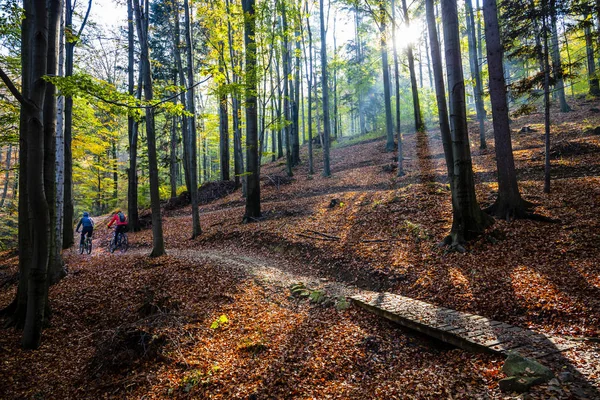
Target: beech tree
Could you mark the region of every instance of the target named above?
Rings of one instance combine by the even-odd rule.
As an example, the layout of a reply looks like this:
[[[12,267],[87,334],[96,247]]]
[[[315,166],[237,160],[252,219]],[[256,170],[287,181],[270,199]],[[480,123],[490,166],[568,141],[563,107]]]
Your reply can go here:
[[[244,218],[244,222],[252,222],[261,217],[260,193],[259,162],[257,104],[257,97],[256,93],[257,89],[257,60],[255,34],[256,30],[256,24],[255,17],[256,13],[255,6],[255,0],[242,0],[242,6],[244,14],[244,26],[246,86],[245,90],[246,128],[247,188],[246,205]]]
[[[152,220],[153,248],[150,257],[157,257],[165,254],[160,203],[158,172],[154,115],[155,111],[152,104],[153,96],[152,76],[147,33],[148,34],[146,21],[148,9],[142,10],[139,0],[133,0],[136,19],[137,32],[140,44],[141,56],[141,69],[140,73],[143,78],[144,92],[144,96],[147,103],[145,110],[146,117],[145,120],[148,152],[148,156]]]
[[[56,101],[47,101],[49,95],[54,95],[55,91],[54,85],[45,81],[44,76],[57,71],[58,47],[60,13],[63,5],[62,1],[48,2],[41,0],[25,0],[24,5],[24,16],[21,30],[22,40],[21,45],[22,79],[21,90],[17,89],[6,73],[0,69],[0,77],[21,105],[20,128],[19,255],[19,266],[20,276],[16,299],[2,312],[10,315],[12,322],[18,326],[24,326],[22,343],[24,348],[35,349],[40,345],[43,325],[47,317],[48,288],[50,281],[49,266],[53,262],[51,249],[56,249],[51,241],[54,235],[50,209],[55,207],[54,176],[54,153],[49,154],[55,144]]]
[[[476,196],[468,133],[466,111],[464,78],[462,66],[457,6],[456,0],[441,0],[443,21],[446,68],[448,80],[450,108],[452,111],[450,115],[450,124],[452,144],[451,154],[445,154],[453,166],[452,185],[452,198],[456,208],[453,217],[453,225],[449,236],[445,239],[444,243],[462,251],[462,245],[467,241],[481,234],[494,220],[480,209]]]

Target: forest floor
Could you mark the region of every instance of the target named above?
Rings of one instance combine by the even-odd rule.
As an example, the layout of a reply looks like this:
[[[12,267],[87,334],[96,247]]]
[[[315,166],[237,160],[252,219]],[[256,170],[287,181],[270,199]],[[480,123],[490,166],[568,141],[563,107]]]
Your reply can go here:
[[[53,313],[39,352],[26,352],[19,348],[20,332],[8,328],[0,337],[0,398],[210,398],[268,399],[291,398],[419,398],[514,398],[498,390],[503,360],[500,356],[476,354],[450,347],[399,327],[342,301],[355,287],[392,292],[462,311],[471,312],[543,333],[587,339],[577,349],[566,352],[551,366],[562,379],[534,388],[529,396],[534,399],[592,398],[600,392],[600,248],[600,128],[600,114],[590,110],[599,104],[580,101],[568,115],[552,111],[552,193],[543,194],[543,114],[535,114],[513,120],[513,146],[523,197],[537,204],[535,212],[561,221],[555,224],[529,220],[497,221],[483,237],[470,243],[465,254],[447,252],[437,246],[451,227],[450,197],[439,131],[432,130],[426,135],[404,134],[405,176],[396,178],[393,153],[386,153],[384,138],[340,139],[332,150],[332,177],[308,176],[306,150],[292,180],[286,178],[283,160],[262,166],[263,220],[243,226],[244,203],[239,191],[201,208],[202,236],[192,241],[190,207],[165,212],[164,223],[167,257],[147,258],[152,243],[150,230],[128,235],[132,248],[125,254],[109,254],[106,250],[108,231],[98,230],[93,255],[65,254],[70,275],[49,291]],[[478,198],[483,207],[492,204],[496,189],[492,126],[487,122],[487,151],[472,147]],[[8,304],[15,294],[16,256],[5,253],[0,266],[0,308]],[[289,288],[296,281],[323,290],[328,300],[324,306],[292,295]],[[315,172],[321,172],[321,152],[315,152]],[[559,373],[574,367],[578,372],[569,379]],[[479,143],[473,126],[472,143]],[[525,125],[532,129],[518,134]]]

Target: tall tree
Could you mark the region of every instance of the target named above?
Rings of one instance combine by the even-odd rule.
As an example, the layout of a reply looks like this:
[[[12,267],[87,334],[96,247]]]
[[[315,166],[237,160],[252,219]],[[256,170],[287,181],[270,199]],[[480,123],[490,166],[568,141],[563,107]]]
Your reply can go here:
[[[230,180],[229,167],[229,128],[228,124],[229,120],[228,115],[228,95],[223,84],[219,89],[219,140],[220,162],[220,166],[221,180]],[[224,42],[220,41],[218,45],[219,49],[219,71],[223,74],[225,69],[224,46]]]
[[[255,37],[256,33],[256,19],[255,0],[242,0],[242,7],[244,14],[244,27],[246,83],[246,142],[247,174],[247,187],[246,206],[244,218],[244,222],[252,222],[261,217],[259,168],[258,139],[257,98],[256,94],[257,90],[257,49]]]
[[[73,188],[72,143],[72,128],[73,122],[72,118],[73,102],[72,96],[65,96],[64,121],[64,144],[65,148],[64,153],[65,160],[64,173],[64,213],[63,250],[73,246],[74,240],[73,224],[74,220]],[[92,0],[89,0],[87,10],[83,21],[76,34],[73,24],[74,5],[71,0],[66,0],[65,21],[65,29],[67,33],[67,39],[65,45],[65,77],[73,76],[74,66],[74,50],[84,28],[85,28],[92,4]]]
[[[559,100],[561,112],[569,112],[571,109],[566,100],[564,85],[563,70],[560,52],[557,24],[557,11],[555,2],[553,2],[553,6],[551,12],[552,46],[552,68],[554,73],[554,77],[556,94]]]
[[[185,40],[187,51],[187,82],[188,86],[186,94],[186,101],[187,111],[191,114],[188,118],[188,127],[190,151],[190,180],[191,190],[190,194],[192,210],[192,239],[201,234],[198,205],[198,179],[197,156],[197,137],[195,113],[196,113],[194,90],[195,86],[194,74],[193,51],[194,48],[191,37],[191,14],[188,0],[184,0],[185,22]],[[227,163],[229,161],[227,156]]]
[[[424,124],[420,106],[418,90],[415,71],[413,50],[412,49],[412,45],[409,43],[406,50],[411,84],[411,88],[413,100],[413,107],[414,113],[415,127],[416,131],[423,131],[425,127],[424,128]],[[404,23],[408,26],[410,25],[410,21],[408,9],[406,0],[402,0],[402,6],[404,19]]]
[[[462,65],[458,17],[456,0],[442,0],[442,16],[444,32],[444,40],[446,60],[446,67],[450,92],[450,123],[452,139],[453,185],[452,197],[456,205],[456,210],[450,235],[445,239],[445,243],[460,250],[463,243],[481,234],[485,228],[493,223],[492,219],[480,209],[476,196],[467,125],[464,80]]]
[[[519,191],[515,168],[511,139],[506,91],[506,85],[503,64],[503,51],[498,20],[498,13],[496,0],[483,0],[483,11],[485,23],[485,32],[488,64],[490,96],[491,100],[495,143],[495,148],[498,177],[498,196],[495,202],[487,211],[498,217],[507,219],[527,217],[531,204],[523,200]]]
[[[329,102],[328,73],[327,51],[326,40],[325,18],[324,7],[324,0],[319,0],[320,14],[321,51],[321,63],[322,69],[321,73],[322,79],[322,96],[323,118],[323,176],[331,176],[330,161],[330,125]]]
[[[313,69],[313,47],[312,34],[310,22],[310,14],[307,1],[305,4],[306,26],[308,37],[308,47],[305,41],[304,43],[304,57],[306,65],[305,70],[307,85],[308,125],[308,171],[309,175],[314,175],[313,156],[313,127],[312,108],[313,98],[312,98],[314,82]],[[308,58],[306,54],[307,46],[308,48]]]
[[[24,348],[35,349],[40,345],[43,325],[47,317],[46,313],[49,281],[48,267],[51,261],[51,252],[55,247],[51,240],[53,222],[50,218],[50,208],[54,208],[54,189],[49,187],[50,198],[46,194],[46,185],[49,175],[54,182],[54,165],[50,165],[50,161],[54,162],[54,154],[48,154],[46,148],[53,146],[47,140],[54,141],[56,126],[52,126],[52,132],[45,127],[45,123],[56,124],[56,101],[46,102],[47,90],[55,94],[53,84],[45,81],[44,77],[51,71],[57,70],[58,32],[62,1],[48,2],[41,0],[25,0],[24,5],[24,15],[21,32],[22,82],[20,92],[4,71],[0,69],[0,77],[21,105],[20,124],[20,176],[21,182],[19,198],[19,256],[20,277],[16,299],[7,309],[18,325],[24,324],[23,339],[22,343]]]
[[[397,176],[399,177],[404,175],[403,160],[403,149],[401,127],[400,91],[400,83],[399,64],[397,46],[397,24],[395,15],[396,9],[395,0],[391,0],[391,7],[392,11],[391,15],[392,25],[392,30],[393,52],[395,83],[395,97],[396,101],[395,114],[395,135],[397,136],[398,144],[398,154],[397,158],[398,162]]]
[[[128,115],[128,131],[129,153],[128,184],[128,215],[129,219],[128,223],[129,229],[135,232],[141,229],[139,221],[138,206],[138,193],[137,188],[138,184],[137,173],[137,155],[138,133],[138,123],[133,115]],[[128,94],[133,97],[135,87],[134,66],[135,61],[134,56],[135,51],[134,46],[134,17],[132,0],[127,0],[128,24]]]
[[[379,5],[379,20],[381,56],[382,56],[382,68],[384,92],[384,99],[386,123],[386,135],[387,139],[386,144],[386,151],[390,152],[394,150],[395,145],[394,140],[394,133],[391,104],[391,87],[388,58],[387,22],[387,14],[386,3],[380,0]]]
[[[469,56],[471,75],[475,82],[474,92],[475,96],[477,118],[479,122],[480,142],[480,149],[486,149],[485,128],[484,120],[486,112],[484,107],[483,98],[483,88],[478,58],[477,55],[477,41],[475,31],[475,22],[471,0],[465,0],[466,15],[469,50]]]
[[[146,116],[145,120],[148,152],[148,158],[152,220],[153,247],[150,257],[157,257],[165,254],[160,203],[156,141],[154,115],[155,111],[152,104],[153,96],[152,71],[151,70],[148,41],[148,34],[146,21],[148,9],[141,10],[140,0],[134,0],[134,8],[136,19],[137,32],[140,44],[141,60],[141,69],[140,73],[143,78],[144,91],[144,95],[146,103],[145,112]]]

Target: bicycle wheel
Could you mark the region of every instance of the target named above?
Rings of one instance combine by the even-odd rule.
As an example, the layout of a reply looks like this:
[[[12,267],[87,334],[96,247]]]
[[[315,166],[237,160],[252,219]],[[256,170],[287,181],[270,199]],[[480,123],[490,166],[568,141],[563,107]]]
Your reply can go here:
[[[115,238],[113,237],[110,242],[109,247],[109,251],[110,253],[114,253],[115,249],[116,249],[116,245]]]
[[[122,234],[120,249],[122,253],[126,252],[128,249],[128,239],[126,234]]]
[[[92,240],[90,239],[88,239],[87,246],[86,245],[86,250],[87,254],[91,254],[92,250]]]
[[[79,250],[79,254],[83,254],[85,245],[84,243],[80,243]]]

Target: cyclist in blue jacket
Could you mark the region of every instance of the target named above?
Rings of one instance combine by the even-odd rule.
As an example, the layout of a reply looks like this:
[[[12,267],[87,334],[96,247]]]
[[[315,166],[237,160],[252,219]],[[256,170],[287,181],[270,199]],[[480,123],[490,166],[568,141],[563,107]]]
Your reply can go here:
[[[84,244],[85,236],[87,234],[89,238],[91,238],[93,233],[94,227],[94,222],[92,218],[90,217],[88,212],[84,212],[82,217],[79,222],[76,228],[76,232],[79,232],[79,228],[82,227],[80,245]]]

